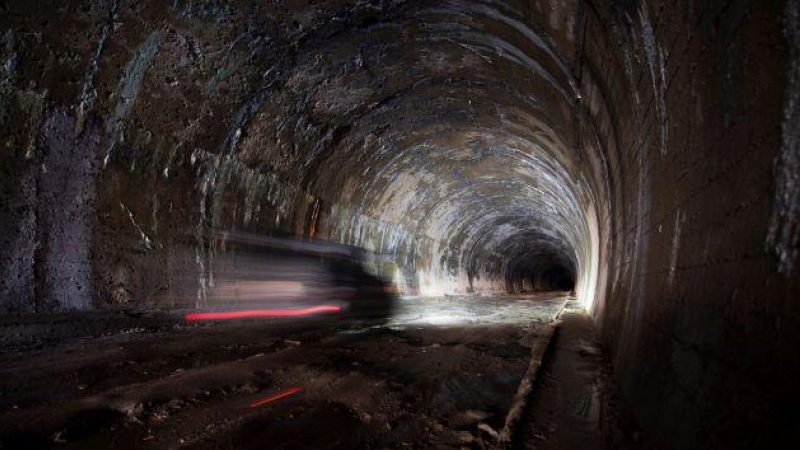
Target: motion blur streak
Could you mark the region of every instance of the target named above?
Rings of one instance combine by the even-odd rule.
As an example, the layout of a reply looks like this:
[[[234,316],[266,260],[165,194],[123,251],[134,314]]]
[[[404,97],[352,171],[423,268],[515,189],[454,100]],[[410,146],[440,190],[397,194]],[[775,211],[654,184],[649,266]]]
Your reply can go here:
[[[280,393],[273,396],[264,398],[260,400],[254,402],[249,405],[250,408],[257,407],[280,399],[296,394],[303,392],[303,388],[299,388],[295,387],[297,388],[292,388]]]
[[[248,318],[258,318],[263,317],[267,318],[278,317],[297,317],[322,313],[337,313],[341,312],[341,307],[330,305],[323,305],[314,307],[298,309],[271,309],[249,310],[219,312],[197,313],[186,314],[185,319],[189,321],[216,320],[224,320]]]

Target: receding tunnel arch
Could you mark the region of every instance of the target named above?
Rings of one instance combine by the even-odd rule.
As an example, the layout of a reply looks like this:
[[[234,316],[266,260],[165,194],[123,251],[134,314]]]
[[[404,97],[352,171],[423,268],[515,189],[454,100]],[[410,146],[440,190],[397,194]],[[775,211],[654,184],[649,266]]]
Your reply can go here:
[[[97,271],[106,291],[119,284],[117,273],[127,273],[151,257],[177,268],[170,255],[180,253],[188,265],[196,265],[198,289],[182,287],[184,297],[195,291],[200,299],[214,278],[215,250],[206,237],[220,230],[237,229],[264,234],[281,233],[302,235],[364,247],[393,260],[409,292],[506,291],[510,275],[537,264],[568,268],[587,302],[600,276],[597,272],[608,205],[606,161],[582,146],[597,139],[580,122],[588,116],[573,55],[513,2],[473,1],[410,1],[352,5],[340,13],[327,1],[297,19],[292,28],[271,28],[263,23],[283,24],[268,4],[255,6],[242,30],[217,21],[213,26],[230,38],[224,49],[201,33],[211,16],[197,15],[197,26],[184,22],[147,35],[119,83],[127,96],[109,109],[110,139],[103,169],[109,184],[139,176],[153,177],[152,183],[142,183],[158,193],[140,201],[153,211],[149,239],[158,240],[158,230],[178,230],[161,239],[164,251],[153,251],[148,244],[141,262],[122,257]],[[164,91],[154,90],[159,99],[180,99],[173,113],[190,115],[186,106],[197,100],[196,117],[156,124],[137,111],[135,97],[163,78],[177,81]],[[105,209],[122,205],[130,214],[119,221],[141,227],[143,206],[130,199],[119,202],[117,189],[100,199]],[[205,79],[186,78],[186,68],[212,59],[221,65]],[[116,216],[99,221],[106,229],[97,247],[111,246],[117,254],[125,250],[110,237]],[[158,224],[179,203],[194,204],[165,228]],[[178,186],[186,186],[198,198],[183,199]],[[188,242],[195,248],[174,250]],[[165,66],[176,58],[182,65]]]
[[[538,240],[529,238],[521,242],[516,242],[506,250],[508,254],[505,263],[506,289],[511,292],[521,292],[558,290],[565,291],[574,289],[576,284],[576,262],[562,246],[556,245],[547,245],[547,240]]]
[[[242,155],[284,171],[288,180],[300,180],[304,189],[346,209],[329,231],[329,235],[380,252],[394,252],[405,276],[412,272],[423,292],[435,293],[471,290],[505,290],[516,260],[546,258],[542,263],[567,268],[584,292],[598,276],[587,274],[598,265],[590,263],[599,234],[589,232],[594,201],[593,183],[584,178],[574,125],[580,98],[565,60],[540,35],[500,6],[477,2],[445,2],[436,6],[397,10],[390,21],[378,20],[364,28],[341,31],[325,42],[312,39],[315,48],[283,70],[283,94],[264,101],[245,128],[241,143]],[[407,242],[404,249],[364,231],[364,223],[380,222],[378,228],[397,229]],[[274,136],[283,152],[262,152],[268,136]],[[306,139],[318,137],[311,151],[293,156]],[[268,112],[274,108],[295,112],[288,118],[275,120]],[[285,146],[294,139],[293,149]]]

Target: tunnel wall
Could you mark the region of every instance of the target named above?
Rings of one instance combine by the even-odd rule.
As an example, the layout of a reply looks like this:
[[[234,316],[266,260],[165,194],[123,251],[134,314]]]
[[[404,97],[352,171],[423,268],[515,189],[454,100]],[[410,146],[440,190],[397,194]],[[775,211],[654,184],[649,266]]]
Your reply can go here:
[[[178,2],[170,7],[154,1],[132,6],[116,0],[75,2],[68,7],[57,2],[4,3],[1,52],[0,117],[2,211],[0,260],[4,282],[0,290],[0,311],[11,313],[40,312],[114,307],[141,308],[202,305],[206,289],[213,284],[216,249],[212,238],[215,231],[237,229],[251,232],[326,239],[394,254],[400,263],[399,279],[408,293],[418,288],[417,268],[428,268],[431,244],[425,236],[414,236],[401,226],[361,214],[331,195],[312,194],[290,170],[297,165],[296,155],[313,150],[308,146],[329,140],[331,131],[324,123],[301,130],[308,138],[288,151],[300,130],[281,122],[266,153],[267,165],[232,152],[241,139],[246,150],[263,144],[263,138],[242,131],[264,99],[265,67],[276,73],[293,64],[292,43],[303,39],[309,28],[319,27],[322,35],[338,32],[338,25],[325,22],[332,10],[323,8],[296,21],[285,18],[305,15],[304,8],[271,6],[264,9],[222,2]]]
[[[508,252],[526,236],[574,265],[587,258],[581,206],[591,198],[572,151],[574,84],[568,69],[542,37],[527,28],[513,8],[474,2],[349,4],[332,1],[316,5],[205,1],[129,3],[111,0],[102,2],[9,2],[4,12],[2,56],[3,178],[3,273],[9,281],[0,293],[0,308],[12,313],[105,307],[168,307],[203,302],[205,291],[214,283],[214,231],[235,229],[264,234],[304,236],[359,246],[394,259],[394,279],[406,293],[498,292],[508,288]],[[583,285],[588,271],[573,268]]]
[[[797,2],[665,2],[607,4],[588,2],[581,74],[588,117],[583,126],[596,131],[597,140],[584,145],[603,154],[608,168],[609,198],[604,255],[608,276],[605,300],[594,305],[594,315],[613,354],[616,372],[643,428],[648,448],[765,448],[797,441],[797,405],[791,399],[798,397],[796,345],[800,340],[797,311],[800,296],[796,258],[798,229],[797,162]]]

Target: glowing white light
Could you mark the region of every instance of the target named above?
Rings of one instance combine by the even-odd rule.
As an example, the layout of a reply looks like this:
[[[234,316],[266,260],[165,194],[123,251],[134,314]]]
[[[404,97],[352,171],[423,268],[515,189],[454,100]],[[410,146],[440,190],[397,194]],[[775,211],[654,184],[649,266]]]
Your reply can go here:
[[[418,322],[433,325],[448,325],[453,324],[462,323],[466,321],[466,317],[460,317],[456,315],[447,313],[433,313],[424,315]]]

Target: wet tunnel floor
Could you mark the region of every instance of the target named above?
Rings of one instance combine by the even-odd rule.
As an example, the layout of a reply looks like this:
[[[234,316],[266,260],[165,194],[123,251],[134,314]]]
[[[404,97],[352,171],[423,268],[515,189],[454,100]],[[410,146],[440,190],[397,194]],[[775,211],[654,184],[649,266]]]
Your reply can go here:
[[[93,337],[73,337],[60,343],[35,336],[52,334],[44,323],[29,324],[35,331],[26,333],[24,324],[1,324],[3,348],[0,357],[0,448],[195,448],[353,449],[358,448],[484,448],[492,441],[491,430],[499,430],[530,359],[531,348],[564,307],[564,296],[544,295],[533,297],[481,297],[421,298],[403,300],[392,319],[375,321],[329,316],[303,320],[187,324],[172,319],[122,318]],[[540,429],[527,427],[525,440],[541,439]]]

